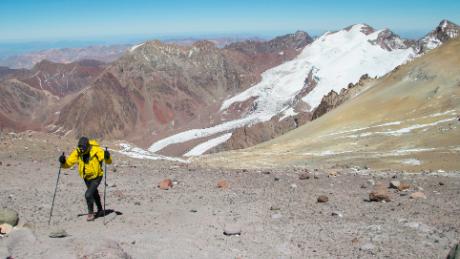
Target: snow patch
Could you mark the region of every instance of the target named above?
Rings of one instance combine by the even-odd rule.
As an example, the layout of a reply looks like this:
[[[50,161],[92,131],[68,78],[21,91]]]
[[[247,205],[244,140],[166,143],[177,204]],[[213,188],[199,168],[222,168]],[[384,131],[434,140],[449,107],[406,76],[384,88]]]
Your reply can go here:
[[[280,117],[279,121],[281,121],[289,117],[291,117],[297,115],[298,113],[293,110],[295,109],[291,107],[287,109],[281,114],[283,114],[282,117]]]
[[[121,154],[125,155],[129,157],[141,159],[160,160],[166,160],[185,163],[188,163],[189,161],[183,159],[155,154],[153,153],[137,147],[132,147],[131,145],[124,143],[119,144],[122,149],[118,151],[114,150],[117,152]]]
[[[412,165],[417,166],[422,164],[422,162],[421,161],[417,159],[411,158],[412,159],[407,159],[400,161],[404,164],[408,165]]]
[[[185,154],[183,155],[186,157],[194,156],[198,156],[203,154],[207,151],[223,143],[224,143],[231,138],[232,134],[233,133],[228,133],[220,136],[216,138],[211,139],[194,147],[194,148]]]
[[[129,50],[131,52],[132,52],[138,48],[144,45],[145,43],[146,42],[142,43],[132,46]]]

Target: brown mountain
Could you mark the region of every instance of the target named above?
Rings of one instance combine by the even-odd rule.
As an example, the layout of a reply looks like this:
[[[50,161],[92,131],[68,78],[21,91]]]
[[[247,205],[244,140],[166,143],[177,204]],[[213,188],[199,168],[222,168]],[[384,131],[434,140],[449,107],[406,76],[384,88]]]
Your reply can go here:
[[[60,115],[58,124],[69,130],[74,130],[74,133],[100,137],[107,136],[118,138],[127,138],[142,146],[148,146],[152,141],[180,131],[196,127],[206,127],[225,118],[216,115],[223,100],[229,96],[238,93],[259,81],[261,72],[295,57],[302,47],[312,41],[307,33],[297,33],[265,42],[246,41],[238,44],[232,44],[222,49],[207,41],[196,42],[191,46],[184,46],[173,44],[165,44],[158,41],[147,42],[134,47],[118,60],[112,64],[96,79],[86,91],[78,95],[76,99],[64,107]],[[180,149],[185,149],[184,144]]]

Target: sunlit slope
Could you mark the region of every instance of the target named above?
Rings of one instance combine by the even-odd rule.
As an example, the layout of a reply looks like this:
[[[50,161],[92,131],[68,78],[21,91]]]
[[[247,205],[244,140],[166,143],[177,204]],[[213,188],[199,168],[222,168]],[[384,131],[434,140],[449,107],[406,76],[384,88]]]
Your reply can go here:
[[[430,169],[435,170],[442,169],[447,170],[460,169],[460,122],[457,118],[460,114],[460,39],[456,39],[399,68],[377,81],[373,87],[317,120],[273,140],[248,149],[202,157],[202,161],[217,166],[242,167],[264,167],[307,166],[332,167],[336,165],[409,170]]]

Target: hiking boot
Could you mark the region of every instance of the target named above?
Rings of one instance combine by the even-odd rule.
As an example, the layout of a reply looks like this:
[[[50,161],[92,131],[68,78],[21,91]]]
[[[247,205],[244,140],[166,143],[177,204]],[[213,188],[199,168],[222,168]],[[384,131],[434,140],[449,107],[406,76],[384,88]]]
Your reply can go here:
[[[95,219],[95,214],[93,213],[88,213],[87,220],[88,221],[94,221]]]
[[[103,217],[104,215],[104,211],[102,210],[101,210],[97,211],[97,213],[95,215],[96,218]]]

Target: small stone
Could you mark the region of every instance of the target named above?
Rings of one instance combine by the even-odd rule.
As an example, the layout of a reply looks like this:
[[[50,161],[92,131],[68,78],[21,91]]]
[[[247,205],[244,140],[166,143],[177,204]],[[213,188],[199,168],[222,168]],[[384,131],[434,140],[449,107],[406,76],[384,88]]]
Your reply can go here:
[[[162,180],[159,184],[158,187],[163,190],[168,190],[173,187],[172,180],[170,179],[166,179]]]
[[[323,195],[322,195],[318,197],[317,200],[318,203],[325,203],[329,201],[327,200],[329,200],[327,196]]]
[[[337,216],[341,218],[343,217],[343,214],[339,212],[337,212],[335,211],[330,214],[333,216]]]
[[[290,187],[292,189],[296,189],[297,187],[297,185],[295,184],[291,184]]]
[[[328,177],[336,177],[337,176],[337,172],[330,172],[328,175]]]
[[[6,235],[7,234],[8,234],[13,230],[13,226],[11,226],[11,225],[7,223],[4,223],[0,225],[0,234]]]
[[[199,212],[195,209],[191,209],[190,212],[195,213]]]
[[[241,231],[242,233],[240,226],[239,226],[235,224],[226,224],[224,228],[224,235],[230,236],[233,235],[241,235]]]
[[[361,251],[371,251],[375,249],[375,246],[371,243],[367,243],[363,245],[360,248]]]
[[[400,191],[404,191],[409,189],[410,187],[410,185],[406,183],[401,183],[399,187],[397,189]]]
[[[305,180],[310,179],[310,173],[303,173],[299,175],[299,180]]]
[[[142,204],[138,201],[134,202],[134,205],[140,206]]]
[[[280,179],[281,178],[275,177],[274,176],[274,181],[279,181]]]
[[[440,187],[441,186],[446,185],[442,182],[439,182]],[[1,164],[0,163],[0,165],[1,165]]]
[[[354,237],[356,238],[353,238],[351,242],[352,242],[353,245],[355,245],[359,243],[359,242],[358,238]]]
[[[63,229],[57,229],[53,231],[49,234],[50,239],[51,238],[63,238],[68,236],[67,232]]]
[[[228,181],[224,180],[220,180],[219,182],[218,180],[217,186],[218,188],[223,189],[227,189],[229,188],[229,184]]]
[[[441,173],[445,173],[447,171],[440,169],[436,172]]]
[[[412,199],[427,199],[426,195],[424,193],[420,192],[415,192],[411,194],[410,197]]]
[[[268,175],[272,173],[269,171],[263,171],[262,173],[266,175]]]
[[[12,165],[9,163],[7,163],[6,166],[9,167]]]
[[[398,189],[401,184],[400,181],[394,180],[392,181],[390,181],[390,188],[397,189]]]
[[[12,226],[16,226],[19,220],[19,216],[17,212],[11,209],[5,208],[4,209],[0,209],[0,224],[6,223]]]
[[[274,214],[270,217],[273,219],[278,219],[282,218],[282,214],[278,213]]]
[[[280,207],[272,205],[270,208],[271,211],[276,211],[280,210]]]
[[[367,184],[370,186],[374,186],[375,185],[375,181],[373,179],[369,179],[368,181],[367,179]]]

